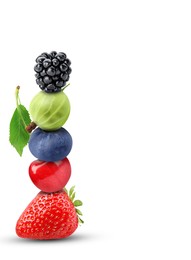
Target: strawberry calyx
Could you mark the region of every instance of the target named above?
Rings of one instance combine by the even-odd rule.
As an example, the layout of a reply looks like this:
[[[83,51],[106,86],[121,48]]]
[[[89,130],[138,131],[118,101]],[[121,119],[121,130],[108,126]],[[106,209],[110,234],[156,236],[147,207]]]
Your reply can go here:
[[[78,207],[83,205],[82,201],[77,199],[75,199],[76,192],[74,191],[75,187],[76,186],[72,186],[69,190],[69,192],[66,188],[66,186],[64,189],[67,194],[72,202],[75,208],[78,218],[78,222],[79,224],[83,224],[84,222],[81,218],[82,214],[83,215],[81,211],[78,208]]]

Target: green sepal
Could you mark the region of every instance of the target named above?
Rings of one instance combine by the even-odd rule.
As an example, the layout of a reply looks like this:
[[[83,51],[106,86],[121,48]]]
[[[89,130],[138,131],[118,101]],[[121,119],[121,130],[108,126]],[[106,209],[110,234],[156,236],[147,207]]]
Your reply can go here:
[[[84,222],[79,216],[78,219],[79,224],[83,224]]]
[[[75,194],[77,193],[73,192],[71,196],[71,198],[72,202],[73,202],[75,198]]]
[[[81,211],[80,210],[76,208],[76,210],[77,214],[82,216],[83,215]]]
[[[68,189],[67,191],[66,187],[64,187],[64,191],[68,194]]]
[[[75,208],[76,207],[84,205],[83,204],[81,200],[75,200],[74,203]]]
[[[78,216],[82,216],[83,215],[81,211],[77,208],[75,207],[82,206],[83,204],[81,200],[75,200],[74,202],[75,195],[76,193],[74,192],[75,186],[72,186],[69,191],[68,193],[68,191],[65,187],[64,190],[70,198],[70,199],[74,206],[78,217],[78,223],[81,224],[85,222]]]
[[[75,187],[76,186],[72,186],[69,191],[69,197],[71,198],[72,195],[74,191]]]

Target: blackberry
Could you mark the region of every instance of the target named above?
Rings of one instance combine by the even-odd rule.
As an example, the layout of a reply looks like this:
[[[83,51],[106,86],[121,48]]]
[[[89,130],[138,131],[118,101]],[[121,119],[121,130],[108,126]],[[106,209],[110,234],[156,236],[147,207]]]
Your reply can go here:
[[[53,93],[61,91],[64,86],[65,86],[67,81],[69,80],[71,71],[72,71],[70,66],[71,62],[67,57],[65,53],[61,52],[51,51],[53,52],[47,53],[45,52],[36,58],[36,63],[34,67],[35,72],[36,82],[39,85],[40,89],[48,93]]]

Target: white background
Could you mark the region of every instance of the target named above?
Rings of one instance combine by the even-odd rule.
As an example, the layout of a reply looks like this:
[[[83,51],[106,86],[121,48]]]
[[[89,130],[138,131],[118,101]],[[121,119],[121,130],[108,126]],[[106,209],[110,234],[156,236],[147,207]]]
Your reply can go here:
[[[133,260],[182,259],[191,259],[191,83],[191,2],[183,0],[137,1],[120,0],[72,1],[57,0],[51,1],[7,1],[0,2],[0,120],[1,124],[0,147],[1,168],[0,177],[0,259],[6,252],[6,260],[13,254],[14,258],[25,259],[41,258],[46,259],[108,259],[112,258]],[[64,127],[72,134],[74,142],[72,151],[68,157],[72,165],[72,176],[67,187],[75,184],[78,197],[84,202],[83,211],[85,224],[81,227],[68,239],[56,241],[31,241],[18,238],[15,233],[15,225],[18,218],[30,201],[35,197],[39,190],[33,185],[28,176],[28,166],[35,159],[26,147],[21,158],[9,143],[9,123],[15,107],[14,91],[17,85],[21,86],[20,97],[23,104],[28,108],[31,99],[40,90],[36,84],[33,69],[36,57],[43,51],[65,51],[72,62],[72,71],[70,85],[65,92],[71,101],[71,114]]]

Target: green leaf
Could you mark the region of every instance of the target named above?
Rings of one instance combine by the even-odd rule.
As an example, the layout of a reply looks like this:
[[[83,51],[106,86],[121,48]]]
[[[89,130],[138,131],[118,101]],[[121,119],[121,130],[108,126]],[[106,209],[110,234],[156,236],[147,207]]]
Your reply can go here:
[[[80,210],[76,208],[76,213],[79,215],[83,215],[81,211]]]
[[[15,110],[11,119],[10,124],[9,140],[12,146],[16,149],[20,156],[22,156],[23,150],[23,149],[27,144],[29,140],[30,136],[30,135],[25,129],[25,128],[31,121],[29,114],[27,110],[23,105],[19,104]]]
[[[78,206],[82,206],[83,204],[81,200],[75,200],[74,202],[74,206],[77,207]]]

